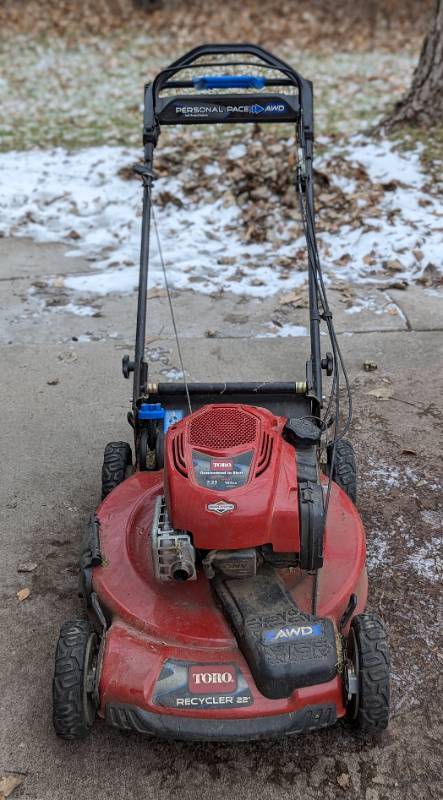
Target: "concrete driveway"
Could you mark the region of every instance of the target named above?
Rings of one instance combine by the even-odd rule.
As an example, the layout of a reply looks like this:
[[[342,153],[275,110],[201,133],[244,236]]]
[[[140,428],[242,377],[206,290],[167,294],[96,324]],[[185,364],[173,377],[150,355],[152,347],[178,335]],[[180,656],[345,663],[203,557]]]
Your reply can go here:
[[[131,385],[120,376],[121,354],[131,352],[136,298],[111,296],[101,304],[100,315],[86,320],[40,302],[38,286],[28,294],[39,275],[60,274],[64,267],[62,247],[6,239],[0,242],[2,305],[1,347],[2,477],[0,488],[1,526],[1,614],[2,670],[0,759],[2,774],[15,774],[24,780],[13,796],[38,800],[93,798],[211,798],[359,798],[370,800],[438,798],[442,789],[438,744],[441,739],[441,704],[438,692],[438,528],[441,509],[441,447],[437,439],[441,426],[442,330],[441,297],[417,287],[390,293],[399,312],[383,322],[381,315],[350,320],[338,313],[340,339],[354,387],[355,414],[352,434],[360,465],[360,509],[367,527],[371,606],[382,614],[389,628],[393,665],[393,717],[388,731],[379,741],[358,737],[344,725],[308,737],[249,744],[185,744],[125,735],[98,722],[85,742],[69,743],[56,739],[51,722],[51,687],[54,650],[60,623],[84,613],[77,592],[77,558],[83,522],[98,501],[102,452],[107,440],[131,438],[126,418]],[[250,338],[261,319],[268,319],[273,301],[204,298],[187,292],[179,321],[185,331],[183,346],[186,365],[193,378],[303,379],[307,338]],[[170,332],[163,325],[165,298],[152,298],[152,378],[176,371],[178,364]],[[376,361],[379,369],[367,374],[361,367],[366,358]],[[38,565],[31,573],[17,572],[23,561]],[[29,587],[30,597],[19,603],[16,592]]]

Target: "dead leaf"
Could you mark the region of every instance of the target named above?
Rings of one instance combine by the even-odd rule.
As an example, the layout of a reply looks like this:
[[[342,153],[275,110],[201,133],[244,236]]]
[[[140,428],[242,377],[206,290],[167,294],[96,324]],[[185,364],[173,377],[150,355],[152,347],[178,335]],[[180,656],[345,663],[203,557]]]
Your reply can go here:
[[[20,603],[21,602],[25,600],[29,597],[31,592],[29,588],[25,587],[17,592],[17,597]]]
[[[293,304],[297,307],[307,307],[307,300],[306,293],[299,290],[295,290],[290,292],[283,294],[279,297],[279,304],[282,305]]]
[[[408,281],[404,279],[405,280],[394,281],[388,284],[386,288],[391,289],[393,289],[406,290],[408,286]]]
[[[398,259],[394,259],[392,260],[388,260],[384,262],[383,261],[383,266],[387,271],[392,272],[398,272],[403,270],[403,266],[399,260]]]
[[[337,778],[337,782],[343,789],[347,789],[349,787],[350,781],[350,777],[348,773],[341,773]]]
[[[153,299],[167,296],[167,294],[166,290],[159,287],[153,287],[148,290],[147,295],[147,299]]]
[[[173,204],[178,208],[183,208],[183,201],[178,197],[174,195],[170,192],[165,190],[158,193],[157,197],[157,201],[160,206],[163,207],[169,204]]]
[[[363,365],[364,371],[369,372],[374,371],[378,369],[378,366],[376,362],[371,360],[366,360]]]
[[[64,278],[62,277],[56,277],[52,282],[52,286],[55,288],[64,288]]]
[[[386,400],[392,398],[392,393],[391,388],[387,387],[381,387],[379,388],[375,388],[365,393],[368,395],[373,396],[381,400]]]
[[[13,773],[8,774],[0,776],[0,800],[2,800],[12,794],[15,789],[23,783],[24,777]]]
[[[37,568],[38,564],[35,562],[24,562],[20,564],[19,564],[17,568],[17,572],[22,573],[27,573],[32,572]]]
[[[411,455],[416,456],[417,454],[417,452],[415,450],[407,448],[403,448],[401,452],[402,455]]]

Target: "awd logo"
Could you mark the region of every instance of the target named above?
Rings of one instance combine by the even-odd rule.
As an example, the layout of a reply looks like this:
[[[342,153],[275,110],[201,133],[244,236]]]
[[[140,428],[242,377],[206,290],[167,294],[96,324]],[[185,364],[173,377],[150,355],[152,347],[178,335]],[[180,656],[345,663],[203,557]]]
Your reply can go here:
[[[279,643],[309,638],[315,636],[322,636],[322,628],[320,624],[315,624],[311,625],[285,627],[279,629],[263,630],[263,642],[266,644],[270,644]]]
[[[271,113],[284,113],[286,109],[285,105],[280,103],[275,103],[273,104],[269,104],[265,107],[258,104],[254,104],[249,107],[249,112],[254,114]]]

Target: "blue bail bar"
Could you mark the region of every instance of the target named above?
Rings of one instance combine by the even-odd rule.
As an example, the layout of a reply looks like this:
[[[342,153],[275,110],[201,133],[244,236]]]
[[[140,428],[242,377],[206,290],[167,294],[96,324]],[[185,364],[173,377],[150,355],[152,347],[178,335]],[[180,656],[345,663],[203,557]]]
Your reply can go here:
[[[160,403],[151,404],[146,403],[141,404],[138,412],[138,416],[139,420],[163,420],[165,415],[165,411]]]
[[[227,75],[225,76],[208,76],[196,77],[192,79],[195,87],[199,89],[242,88],[261,89],[265,86],[266,77],[250,75]]]

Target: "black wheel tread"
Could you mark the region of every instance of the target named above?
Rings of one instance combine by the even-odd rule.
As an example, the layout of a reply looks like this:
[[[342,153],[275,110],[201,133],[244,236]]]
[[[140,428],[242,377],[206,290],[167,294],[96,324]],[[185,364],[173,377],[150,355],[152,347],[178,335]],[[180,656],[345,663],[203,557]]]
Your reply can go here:
[[[110,443],[105,447],[102,471],[102,500],[117,486],[125,480],[128,467],[132,466],[132,451],[130,446],[127,442],[119,441]]]
[[[76,620],[62,624],[56,651],[53,684],[53,723],[57,735],[65,739],[80,739],[85,737],[89,729],[83,706],[83,690],[86,647],[90,637],[94,630],[92,624],[86,620]]]
[[[359,667],[359,681],[360,701],[356,724],[364,732],[374,734],[381,732],[387,727],[389,718],[390,688],[390,659],[388,642],[384,624],[378,614],[371,613],[357,615],[352,622],[358,645]]]
[[[357,469],[354,449],[350,441],[346,439],[341,439],[336,444],[334,465],[332,478],[346,493],[355,504],[357,500]],[[330,461],[332,457],[332,447],[327,447],[328,462],[326,470],[328,475],[330,472]]]

